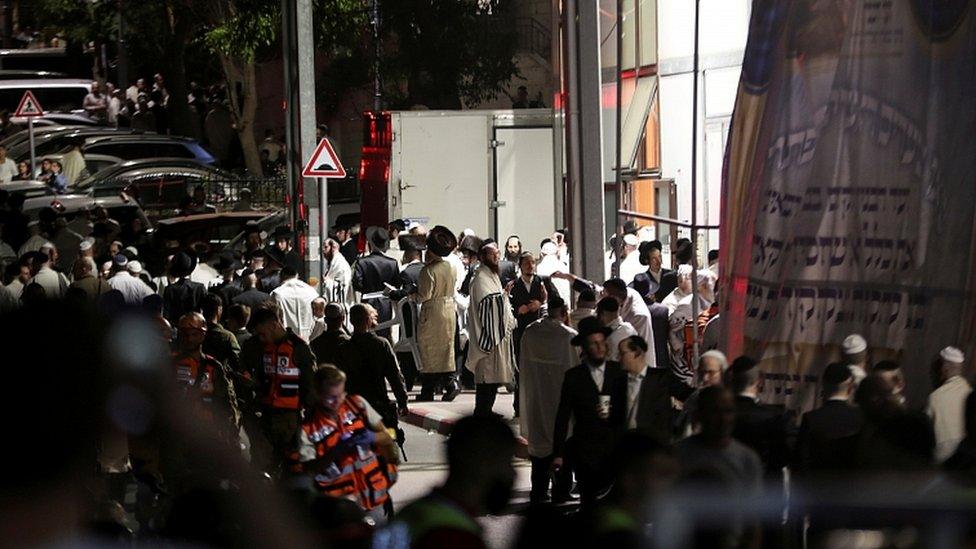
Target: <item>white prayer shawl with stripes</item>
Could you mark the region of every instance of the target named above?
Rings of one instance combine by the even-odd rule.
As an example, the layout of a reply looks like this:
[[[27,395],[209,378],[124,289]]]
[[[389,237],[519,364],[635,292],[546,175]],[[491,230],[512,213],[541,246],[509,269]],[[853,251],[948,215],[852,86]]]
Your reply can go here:
[[[515,366],[512,333],[516,325],[508,299],[503,290],[498,276],[486,268],[479,266],[470,284],[470,306],[468,310],[468,324],[469,342],[466,366],[474,375],[476,383],[497,383],[505,384],[513,382]]]

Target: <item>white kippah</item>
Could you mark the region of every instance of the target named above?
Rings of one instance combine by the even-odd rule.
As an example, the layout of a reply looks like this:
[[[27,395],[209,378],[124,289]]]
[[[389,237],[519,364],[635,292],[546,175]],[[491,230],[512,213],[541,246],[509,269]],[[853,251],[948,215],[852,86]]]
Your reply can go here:
[[[554,255],[558,253],[558,249],[557,245],[551,242],[548,242],[542,246],[541,251],[542,255]]]
[[[845,338],[842,344],[844,354],[856,354],[865,351],[867,348],[866,340],[859,334],[853,334]]]
[[[949,346],[940,351],[940,356],[942,360],[952,363],[961,364],[965,362],[965,354],[959,349],[953,346]]]

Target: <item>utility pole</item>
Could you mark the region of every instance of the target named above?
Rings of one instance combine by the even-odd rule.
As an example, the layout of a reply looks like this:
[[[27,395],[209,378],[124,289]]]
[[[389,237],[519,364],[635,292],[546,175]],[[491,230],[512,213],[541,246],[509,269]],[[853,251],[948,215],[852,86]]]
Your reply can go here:
[[[572,270],[590,280],[603,280],[605,272],[604,242],[606,238],[605,230],[601,96],[600,38],[599,25],[599,2],[595,0],[565,0],[566,66],[569,110],[566,114],[567,150],[567,161],[572,201],[572,213],[570,217],[574,246],[574,263]]]
[[[125,13],[123,4],[123,0],[118,0],[118,29],[117,52],[117,75],[118,89],[125,91],[128,87],[128,63],[125,36]]]
[[[303,277],[307,280],[313,276],[321,281],[319,262],[322,229],[319,225],[319,191],[314,180],[305,181],[301,175],[304,162],[316,147],[315,132],[316,118],[314,68],[314,38],[312,8],[312,0],[282,0],[282,33],[285,89],[287,190],[289,199],[289,218],[291,226],[296,235],[295,247],[305,260]],[[310,210],[306,204],[314,205]]]
[[[372,0],[372,7],[371,20],[373,37],[374,53],[374,94],[373,111],[379,113],[382,108],[382,84],[380,68],[381,54],[380,31],[380,11],[379,0]]]

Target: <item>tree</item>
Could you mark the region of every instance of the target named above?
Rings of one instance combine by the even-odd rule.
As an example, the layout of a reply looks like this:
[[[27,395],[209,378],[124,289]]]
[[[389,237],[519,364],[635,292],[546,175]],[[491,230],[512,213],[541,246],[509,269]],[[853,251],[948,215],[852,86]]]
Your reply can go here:
[[[215,0],[207,3],[200,13],[210,25],[203,39],[210,50],[219,56],[225,79],[230,107],[244,155],[246,170],[256,176],[261,176],[263,172],[254,131],[254,124],[257,107],[256,70],[256,56],[259,49],[269,47],[274,43],[281,25],[280,12],[280,3],[275,0]]]

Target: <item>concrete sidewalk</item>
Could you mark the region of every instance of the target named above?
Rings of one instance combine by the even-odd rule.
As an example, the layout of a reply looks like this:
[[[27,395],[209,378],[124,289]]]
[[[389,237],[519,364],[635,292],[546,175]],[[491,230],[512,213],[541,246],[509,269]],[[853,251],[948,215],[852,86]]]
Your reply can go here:
[[[411,392],[408,406],[409,414],[405,417],[401,417],[401,421],[428,431],[447,435],[457,420],[472,413],[474,409],[475,395],[473,391],[464,391],[452,402],[442,402],[439,395],[433,402],[414,402],[417,392]],[[517,418],[513,418],[514,414],[513,404],[514,396],[501,388],[493,408],[494,412],[500,414],[509,424],[518,437],[518,446],[515,454],[521,458],[528,459],[526,440],[519,435],[520,430]]]

